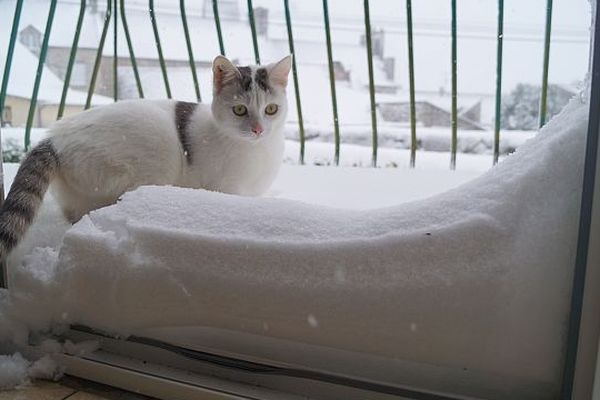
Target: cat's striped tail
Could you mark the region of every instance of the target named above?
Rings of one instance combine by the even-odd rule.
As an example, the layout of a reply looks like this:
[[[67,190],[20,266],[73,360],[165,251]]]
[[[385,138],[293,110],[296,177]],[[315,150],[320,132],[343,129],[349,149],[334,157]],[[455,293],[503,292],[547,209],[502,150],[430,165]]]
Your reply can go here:
[[[50,140],[46,139],[39,143],[26,157],[20,166],[9,192],[0,210],[0,260],[5,259],[8,254],[20,241],[31,224],[42,202],[44,195],[47,190],[59,167],[59,160],[55,149]]]

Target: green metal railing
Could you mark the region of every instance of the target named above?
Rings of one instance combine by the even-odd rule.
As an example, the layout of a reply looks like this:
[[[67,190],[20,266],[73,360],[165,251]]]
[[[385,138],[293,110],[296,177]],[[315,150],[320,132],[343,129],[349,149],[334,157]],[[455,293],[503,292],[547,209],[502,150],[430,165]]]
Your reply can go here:
[[[378,136],[377,129],[377,119],[374,82],[373,63],[372,47],[371,30],[370,19],[369,4],[368,0],[364,0],[365,39],[366,38],[367,57],[369,81],[370,108],[372,128],[372,166],[376,168],[377,164]]]
[[[86,6],[86,0],[82,0],[80,5],[80,9],[78,19],[72,44],[68,63],[67,68],[65,74],[64,82],[57,117],[58,120],[63,116],[68,90],[70,83],[72,71],[75,61],[80,35],[82,25],[85,14]]]
[[[451,154],[450,167],[453,171],[456,167],[456,158],[458,138],[457,135],[458,124],[457,105],[457,25],[457,19],[456,0],[451,0],[452,11],[451,14],[451,64],[452,68],[451,79],[452,100],[451,105]]]
[[[297,69],[292,27],[291,22],[291,17],[289,9],[289,4],[288,0],[284,0],[284,5],[288,38],[290,54],[292,54],[292,71],[293,77],[298,119],[299,125],[300,152],[299,157],[300,164],[304,164],[305,146],[305,135],[301,103]]]
[[[412,0],[406,0],[407,28],[408,65],[409,67],[409,91],[410,113],[411,141],[410,167],[414,169],[416,161],[417,140],[416,131],[416,118],[415,95],[414,55],[413,44],[412,2]]]
[[[112,8],[112,0],[107,0],[106,12],[105,13],[103,26],[94,64],[91,79],[88,90],[87,97],[84,109],[89,109],[91,106],[92,97],[94,92],[98,75],[99,69],[101,63],[104,46],[109,26],[111,20]],[[26,141],[26,147],[28,147],[28,141]]]
[[[221,27],[219,13],[218,4],[218,0],[213,0],[213,13],[215,25],[216,28],[219,45],[221,55],[225,56],[225,51],[224,44]]]
[[[144,98],[144,92],[127,19],[125,0],[107,0],[103,24],[86,96],[85,109],[91,108],[103,57],[105,43],[111,21],[113,25],[112,95],[115,101],[119,99],[118,62],[118,33],[120,20],[139,97]],[[410,157],[410,167],[415,167],[418,144],[417,118],[418,114],[416,97],[412,7],[412,0],[405,0],[406,10],[408,78],[409,85]],[[451,8],[451,75],[450,168],[455,170],[458,147],[458,130],[459,126],[457,76],[458,59],[457,46],[457,0],[449,0]],[[334,164],[339,165],[342,139],[337,102],[335,61],[332,40],[328,0],[322,0],[323,17],[332,110],[335,149],[333,156]],[[370,11],[368,0],[363,0],[365,42],[368,71],[368,86],[372,140],[371,165],[377,167],[378,145],[378,126]],[[504,0],[497,0],[498,11],[497,50],[493,163],[497,164],[500,154],[500,136],[504,7]],[[51,0],[43,38],[39,53],[39,61],[25,129],[25,149],[30,148],[30,135],[34,120],[43,68],[48,50],[53,18],[57,5],[57,0]],[[304,163],[306,138],[300,93],[299,74],[289,4],[288,0],[283,0],[290,53],[294,55],[292,66],[300,147],[299,162]],[[61,118],[64,114],[72,74],[79,47],[79,40],[87,5],[86,0],[80,0],[80,8],[66,69],[57,118]],[[539,127],[546,122],[549,61],[551,37],[552,0],[546,0],[546,22],[545,26],[543,68],[539,114]],[[4,109],[23,0],[16,0],[16,5],[6,59],[5,67],[0,88],[0,110]],[[189,64],[191,70],[195,94],[198,101],[202,99],[186,10],[185,0],[179,0],[179,8]],[[153,0],[148,0],[148,10],[166,96],[172,98],[166,61],[163,52]],[[252,0],[247,0],[248,18],[255,63],[260,64],[260,45],[255,18],[255,11]],[[212,9],[220,53],[225,55],[225,46],[219,13],[219,0],[212,0]]]
[[[499,157],[500,131],[501,105],[502,70],[503,40],[504,2],[504,0],[498,0],[498,12],[497,35],[497,58],[496,81],[495,113],[494,134],[493,164],[497,164]]]
[[[185,0],[180,0],[180,12],[182,20],[182,26],[183,26],[190,67],[194,84],[197,101],[201,103],[201,95],[199,87],[195,61],[194,59],[192,45],[191,43],[185,8]]]
[[[334,165],[339,165],[340,142],[341,142],[339,126],[339,122],[337,106],[337,100],[335,80],[335,74],[333,60],[331,38],[329,18],[328,4],[327,0],[323,0],[323,9],[326,40],[328,59],[328,65],[332,105],[335,141]]]
[[[550,50],[551,27],[552,13],[552,0],[547,0],[546,12],[545,31],[543,66],[542,87],[539,114],[539,126],[540,128],[546,123],[547,102],[548,80]]]
[[[149,0],[149,8],[150,18],[153,30],[157,52],[158,56],[163,79],[167,98],[171,99],[172,98],[170,86],[167,71],[166,65],[163,54],[156,19],[154,8],[154,0]]]
[[[144,98],[143,90],[135,56],[130,34],[125,11],[125,0],[120,0],[121,20],[128,48],[131,64],[135,79],[139,97]]]
[[[43,70],[48,48],[49,40],[57,4],[57,0],[52,0],[50,4],[49,11],[43,38],[34,85],[33,91],[29,108],[25,133],[25,151],[29,150],[31,127],[32,128],[41,81]]]

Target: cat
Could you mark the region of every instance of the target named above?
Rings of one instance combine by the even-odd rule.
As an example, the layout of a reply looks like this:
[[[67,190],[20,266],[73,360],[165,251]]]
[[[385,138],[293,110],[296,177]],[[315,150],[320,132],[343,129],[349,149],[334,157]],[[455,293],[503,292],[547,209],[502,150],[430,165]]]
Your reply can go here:
[[[239,195],[255,196],[264,193],[270,186],[277,174],[283,158],[284,142],[283,130],[287,112],[286,88],[292,60],[290,55],[277,62],[264,66],[236,66],[224,56],[217,56],[213,62],[213,99],[211,105],[168,100],[129,100],[91,109],[58,121],[49,130],[50,135],[31,150],[21,165],[0,212],[0,260],[4,258],[19,242],[31,224],[49,186],[66,219],[73,224],[92,210],[115,203],[124,193],[143,185],[169,185],[210,190]]]

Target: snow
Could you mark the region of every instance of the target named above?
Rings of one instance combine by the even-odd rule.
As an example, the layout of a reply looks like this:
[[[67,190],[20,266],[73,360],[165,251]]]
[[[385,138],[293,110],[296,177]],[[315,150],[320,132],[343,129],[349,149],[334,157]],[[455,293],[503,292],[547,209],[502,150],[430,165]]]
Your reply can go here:
[[[10,389],[15,387],[25,381],[28,377],[27,370],[30,362],[23,358],[19,352],[12,355],[0,355],[0,389]]]
[[[122,335],[134,333],[170,340],[159,333],[161,328],[203,327],[359,354],[394,364],[405,361],[408,374],[398,374],[391,368],[366,373],[388,375],[375,378],[409,384],[417,383],[439,390],[455,389],[463,381],[462,394],[476,396],[498,391],[520,398],[551,398],[559,389],[576,232],[588,106],[576,99],[540,133],[490,171],[459,187],[419,201],[394,206],[390,196],[376,208],[361,206],[360,196],[372,189],[362,183],[370,172],[394,175],[402,169],[308,168],[307,173],[337,171],[314,184],[333,193],[339,178],[351,170],[366,174],[354,182],[356,190],[346,210],[278,198],[246,198],[199,190],[165,187],[144,187],[124,195],[120,203],[93,212],[71,228],[46,225],[47,246],[27,251],[23,262],[11,268],[10,313],[31,330],[49,330],[54,324],[79,323]],[[289,197],[304,200],[301,185]],[[416,373],[434,367],[444,375]],[[190,335],[185,341],[190,346],[203,346]],[[288,190],[279,182],[272,195]],[[290,167],[284,174],[300,173],[301,167]],[[424,180],[428,171],[410,171],[421,175],[415,182]],[[260,346],[247,346],[246,352],[260,351]],[[61,241],[60,228],[67,231]]]
[[[18,352],[11,355],[0,355],[0,390],[12,389],[22,385],[28,383],[30,379],[58,379],[62,374],[59,367],[51,357],[47,355],[34,362],[29,361]]]

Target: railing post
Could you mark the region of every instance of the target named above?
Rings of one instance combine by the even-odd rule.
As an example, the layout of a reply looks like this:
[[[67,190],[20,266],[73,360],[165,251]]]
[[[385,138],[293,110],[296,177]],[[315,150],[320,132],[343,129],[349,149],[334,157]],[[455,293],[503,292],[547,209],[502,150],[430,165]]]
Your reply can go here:
[[[300,96],[296,60],[296,56],[294,48],[294,42],[288,0],[284,0],[284,5],[288,38],[290,52],[292,55],[292,72],[293,76],[297,111],[299,127],[300,151],[299,160],[300,164],[304,164],[305,144],[305,136]]]
[[[368,65],[369,83],[370,105],[372,129],[372,166],[377,167],[377,158],[378,142],[377,123],[375,94],[374,81],[372,48],[370,19],[369,6],[369,0],[364,0],[364,16],[366,37],[367,59]]]
[[[56,8],[57,0],[52,0],[50,4],[44,35],[40,52],[33,91],[31,98],[27,121],[26,126],[24,142],[25,142],[25,151],[28,151],[30,147],[30,135],[37,103],[40,85],[49,43],[49,38],[51,31]]]
[[[8,84],[16,40],[23,2],[23,0],[17,0],[11,31],[2,81],[0,88],[0,158],[2,155],[2,136],[1,132],[2,122],[2,118],[7,91]],[[0,262],[0,288],[8,288],[8,273],[5,259]],[[4,182],[3,163],[0,161],[0,207],[4,200],[4,196],[5,192],[4,187]]]
[[[90,84],[88,90],[86,102],[84,109],[88,110],[91,106],[91,102],[92,98],[95,88],[97,77],[102,59],[102,54],[109,25],[111,19],[112,9],[112,0],[107,0],[107,5],[105,14],[103,27],[98,48],[97,51],[93,69]]]
[[[128,48],[128,50],[135,79],[139,97],[144,99],[143,87],[142,89],[141,81],[137,67],[137,64],[133,48],[127,21],[126,16],[125,9],[124,0],[120,0],[121,19],[126,40]]]
[[[407,24],[408,55],[409,77],[409,89],[410,111],[411,135],[411,141],[410,166],[411,168],[415,168],[417,143],[416,128],[416,113],[415,90],[414,62],[413,45],[413,33],[412,10],[412,0],[406,0]]]
[[[452,83],[451,123],[451,153],[450,168],[455,171],[456,167],[457,139],[458,116],[457,118],[457,25],[456,0],[451,0],[452,15],[451,24],[451,34],[452,38],[451,45]]]
[[[187,47],[188,55],[196,96],[198,102],[201,102],[201,97],[197,75],[196,67],[190,38],[188,25],[187,22],[187,18],[185,8],[185,0],[180,0],[180,10],[186,43]]]
[[[497,57],[496,80],[495,116],[495,122],[493,160],[494,165],[498,163],[499,157],[500,130],[501,118],[501,101],[502,67],[503,43],[503,16],[504,0],[498,0],[498,16],[497,39]]]
[[[222,34],[221,28],[220,21],[218,6],[218,0],[213,0],[213,13],[218,39],[221,55],[225,56],[225,52]]]
[[[118,39],[118,9],[117,0],[115,0],[113,5],[114,9],[113,34],[113,99],[116,103],[118,100]]]
[[[2,112],[4,108],[6,98],[9,79],[16,40],[18,33],[18,28],[23,4],[23,0],[17,0],[11,31],[6,58],[2,82],[0,88],[0,127],[2,122]]]
[[[328,0],[323,0],[323,9],[326,40],[328,59],[328,63],[330,86],[332,102],[332,107],[334,127],[335,145],[334,163],[337,167],[339,164],[340,142],[339,120],[338,115],[336,90],[335,73],[333,63],[332,48],[329,17],[328,6]]]
[[[154,0],[149,0],[149,9],[150,17],[154,35],[160,65],[163,79],[167,96],[170,100],[172,98],[171,93],[167,72],[166,66],[163,55],[160,40],[159,34],[156,22],[156,18],[154,10]]]
[[[255,61],[257,65],[260,65],[260,60],[256,30],[254,14],[254,10],[252,0],[247,0],[248,11],[248,15],[252,38],[255,57]]]
[[[551,31],[552,13],[552,0],[547,0],[546,9],[545,32],[544,45],[543,71],[540,104],[539,107],[539,126],[540,128],[546,123],[547,102],[548,80],[550,49]]]
[[[86,0],[81,0],[79,14],[78,19],[70,52],[69,58],[65,75],[61,98],[57,115],[57,120],[63,117],[66,100],[69,86],[73,67],[75,62],[77,51],[81,28],[83,21],[85,13],[86,5]]]

